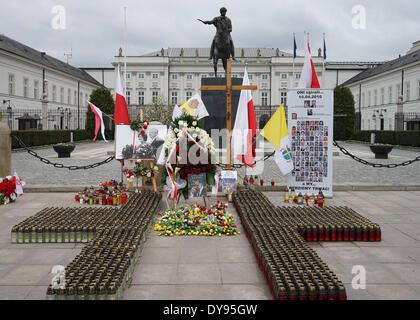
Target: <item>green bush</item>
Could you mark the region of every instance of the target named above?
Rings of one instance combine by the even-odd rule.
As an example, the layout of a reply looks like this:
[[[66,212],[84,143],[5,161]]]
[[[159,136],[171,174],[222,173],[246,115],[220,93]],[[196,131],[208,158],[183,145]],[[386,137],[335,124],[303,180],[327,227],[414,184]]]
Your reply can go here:
[[[106,114],[113,117],[114,113],[115,104],[111,93],[108,89],[104,88],[99,88],[91,92],[89,101],[99,108],[103,113],[103,118],[105,126],[105,136],[107,140],[114,140],[114,130],[115,126],[113,120],[104,114]],[[92,111],[89,106],[87,106],[86,120],[86,124],[85,128],[93,140],[95,128],[95,115]],[[98,130],[97,140],[103,140],[101,130]]]
[[[420,131],[359,131],[353,133],[352,140],[370,142],[371,137],[371,133],[375,133],[375,142],[379,143],[405,146],[420,147]]]
[[[354,98],[349,88],[345,87],[336,87],[334,90],[334,115],[346,115],[341,117],[334,117],[334,140],[346,140],[350,139],[354,132],[356,115],[355,117],[355,103]]]
[[[60,143],[70,142],[70,133],[73,132],[73,140],[77,141],[89,139],[91,138],[89,133],[85,130],[22,130],[16,130],[11,132],[12,136],[16,136],[21,139],[26,146],[30,147],[35,146],[48,145]],[[18,141],[12,137],[12,149],[20,148]]]

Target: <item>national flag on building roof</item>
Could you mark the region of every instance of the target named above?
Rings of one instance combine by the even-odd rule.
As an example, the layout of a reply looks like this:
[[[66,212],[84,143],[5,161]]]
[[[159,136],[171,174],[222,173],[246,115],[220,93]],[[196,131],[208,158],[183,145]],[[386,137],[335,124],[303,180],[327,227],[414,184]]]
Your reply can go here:
[[[254,137],[257,131],[257,124],[251,90],[241,90],[234,127],[232,134],[233,156],[243,163],[252,168],[255,157],[255,148]],[[243,85],[250,85],[246,67],[245,69],[243,81]]]
[[[320,88],[320,86],[318,78],[314,66],[311,55],[310,47],[308,41],[306,48],[304,65],[302,70],[298,87],[299,89],[314,88]]]
[[[295,35],[294,33],[294,51],[293,56],[295,60],[297,56],[297,47]]]
[[[131,124],[129,116],[125,97],[123,91],[123,85],[120,71],[120,67],[118,64],[117,68],[116,91],[115,103],[114,118],[114,122],[116,125],[121,124]]]
[[[324,33],[323,44],[323,57],[325,61],[327,57],[326,43],[325,36],[325,35]]]

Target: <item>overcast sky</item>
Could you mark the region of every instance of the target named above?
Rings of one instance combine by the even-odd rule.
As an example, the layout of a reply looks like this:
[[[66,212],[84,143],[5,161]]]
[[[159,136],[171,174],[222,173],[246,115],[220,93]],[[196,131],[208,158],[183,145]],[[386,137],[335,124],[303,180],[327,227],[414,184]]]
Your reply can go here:
[[[304,31],[310,31],[310,43],[313,50],[322,47],[322,33],[326,34],[328,61],[381,61],[395,58],[400,54],[404,54],[411,48],[412,42],[420,40],[420,2],[416,0],[381,1],[377,0],[304,0],[205,0],[60,0],[19,0],[2,1],[0,19],[0,33],[65,61],[64,53],[72,48],[73,56],[69,63],[79,67],[110,67],[114,57],[124,42],[124,6],[127,6],[127,55],[139,55],[169,47],[209,47],[215,32],[215,27],[202,24],[195,19],[209,20],[218,15],[220,7],[227,7],[227,16],[232,19],[233,29],[232,36],[236,47],[261,47],[278,48],[291,53],[293,32],[295,31],[299,54],[303,55]],[[65,7],[66,21],[65,29],[54,29],[51,23],[55,15],[51,11],[56,4]],[[354,29],[351,22],[357,22],[351,8],[357,5],[363,5],[366,13],[366,29]]]

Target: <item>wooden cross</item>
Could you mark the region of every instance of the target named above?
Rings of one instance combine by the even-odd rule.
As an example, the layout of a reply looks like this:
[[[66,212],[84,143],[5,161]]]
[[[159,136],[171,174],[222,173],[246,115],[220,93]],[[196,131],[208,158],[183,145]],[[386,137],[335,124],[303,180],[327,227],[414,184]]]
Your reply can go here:
[[[226,116],[227,122],[226,126],[227,130],[227,170],[232,170],[231,161],[231,127],[232,121],[231,117],[232,101],[232,90],[255,90],[259,88],[257,86],[249,85],[245,86],[241,85],[236,86],[232,86],[231,69],[231,59],[227,59],[227,64],[226,85],[218,86],[201,86],[201,90],[203,91],[207,90],[218,91],[226,90]]]

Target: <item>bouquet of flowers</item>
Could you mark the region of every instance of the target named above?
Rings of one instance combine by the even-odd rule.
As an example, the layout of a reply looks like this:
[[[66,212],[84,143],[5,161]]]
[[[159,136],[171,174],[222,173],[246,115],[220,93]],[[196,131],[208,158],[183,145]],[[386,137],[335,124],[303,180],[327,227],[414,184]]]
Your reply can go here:
[[[222,235],[233,236],[240,234],[240,232],[236,230],[236,226],[233,216],[227,213],[227,205],[219,201],[215,205],[210,208],[202,207],[195,205],[191,207],[183,207],[176,209],[169,209],[162,213],[158,213],[161,217],[158,223],[155,225],[154,230],[160,232],[159,236],[190,236],[194,235],[207,236],[217,236],[221,237]]]
[[[198,120],[193,116],[185,114],[169,123],[171,129],[163,146],[165,160],[171,163],[170,171],[174,173],[182,180],[187,180],[190,175],[195,174],[206,173],[207,181],[207,185],[211,186],[215,186],[215,180],[216,166],[212,164],[212,158],[215,154],[215,150],[214,143],[209,135],[203,128],[204,124],[202,120]],[[186,154],[180,153],[180,143],[184,135],[187,142]],[[168,174],[165,170],[162,176],[162,185],[166,183]],[[188,197],[188,190],[184,187],[181,191],[186,199]],[[190,155],[197,157],[198,163],[192,163]],[[175,146],[177,157],[173,157],[170,153]]]
[[[6,205],[16,200],[17,199],[16,188],[16,177],[14,176],[9,176],[5,178],[0,178],[0,205]]]
[[[154,177],[154,176],[159,170],[157,166],[155,166],[152,168],[148,168],[144,166],[142,160],[140,160],[140,159],[136,161],[136,165],[135,166],[131,171],[132,174],[136,177],[145,177],[149,178]]]

